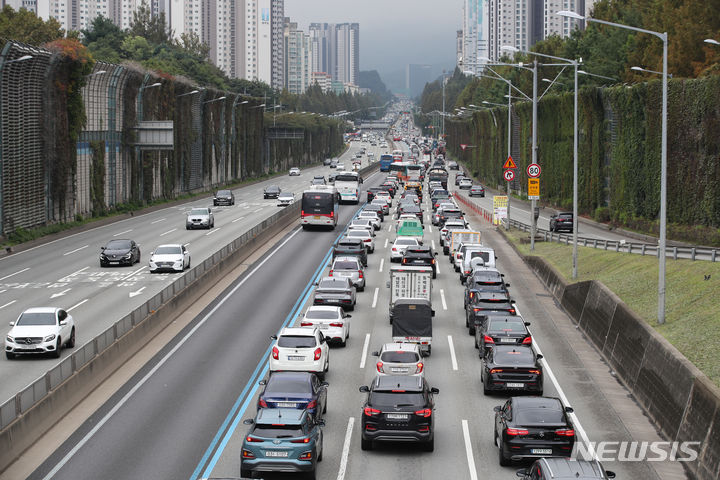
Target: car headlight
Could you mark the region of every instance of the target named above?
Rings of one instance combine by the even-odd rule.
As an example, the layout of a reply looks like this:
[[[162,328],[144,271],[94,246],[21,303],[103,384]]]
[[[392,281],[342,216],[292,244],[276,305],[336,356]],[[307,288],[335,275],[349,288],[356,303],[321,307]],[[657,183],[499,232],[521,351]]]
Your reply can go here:
[[[106,259],[106,256],[104,254],[100,254],[99,257],[102,260]]]
[[[15,343],[14,337],[8,335],[6,338],[6,341],[11,343]]]
[[[44,342],[48,342],[53,340],[57,337],[56,336],[55,334],[53,334],[46,336],[43,340]]]
[[[129,260],[132,256],[132,253],[130,252],[126,254],[122,257]]]

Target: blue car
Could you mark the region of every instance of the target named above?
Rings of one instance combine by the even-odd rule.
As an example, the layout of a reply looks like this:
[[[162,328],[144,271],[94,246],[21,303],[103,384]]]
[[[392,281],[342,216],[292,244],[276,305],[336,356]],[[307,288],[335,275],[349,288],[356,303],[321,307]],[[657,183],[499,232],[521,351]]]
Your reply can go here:
[[[321,418],[327,409],[327,382],[321,382],[315,374],[308,372],[283,371],[285,372],[272,372],[268,379],[259,382],[265,387],[258,399],[258,408],[286,408],[305,409],[316,418]]]
[[[315,480],[317,463],[322,460],[323,436],[321,427],[325,425],[323,420],[317,420],[306,410],[283,408],[261,408],[254,419],[248,419],[243,422],[252,426],[243,441],[241,456],[241,477],[251,478],[254,472],[305,472],[308,478]]]

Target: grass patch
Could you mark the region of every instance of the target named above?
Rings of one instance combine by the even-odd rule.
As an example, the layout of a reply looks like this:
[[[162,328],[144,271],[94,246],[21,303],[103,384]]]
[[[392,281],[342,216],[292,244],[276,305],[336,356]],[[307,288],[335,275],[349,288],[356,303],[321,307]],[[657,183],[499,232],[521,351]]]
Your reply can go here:
[[[589,247],[578,246],[578,281],[596,280],[601,282],[616,294],[635,312],[669,341],[716,384],[720,386],[720,297],[720,262],[666,259],[666,323],[660,327],[657,323],[658,281],[658,261],[656,257],[606,251]],[[542,257],[555,267],[569,283],[572,276],[572,246],[551,242],[536,241],[534,255]],[[512,228],[507,235],[524,255],[531,255],[528,233]],[[705,275],[710,275],[710,280],[705,280]]]

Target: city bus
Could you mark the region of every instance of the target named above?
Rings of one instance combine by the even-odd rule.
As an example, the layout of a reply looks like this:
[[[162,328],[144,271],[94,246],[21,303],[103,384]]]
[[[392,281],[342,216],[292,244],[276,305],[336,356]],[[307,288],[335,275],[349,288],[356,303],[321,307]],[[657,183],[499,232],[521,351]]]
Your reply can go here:
[[[398,178],[401,183],[407,182],[409,173],[408,167],[411,165],[409,162],[395,162],[390,165],[390,172],[395,174]]]
[[[312,226],[324,226],[334,229],[338,222],[339,196],[335,187],[328,185],[317,185],[312,188],[303,192],[301,203],[301,224],[304,230]]]
[[[356,204],[359,202],[360,198],[359,192],[360,186],[363,180],[357,172],[339,172],[335,177],[334,185],[339,195],[339,200],[342,202],[351,202]]]
[[[404,161],[404,153],[401,149],[397,149],[392,151],[393,162],[400,162]]]
[[[391,166],[389,165],[393,163],[393,156],[390,154],[382,154],[380,157],[380,171],[385,172],[389,171]]]

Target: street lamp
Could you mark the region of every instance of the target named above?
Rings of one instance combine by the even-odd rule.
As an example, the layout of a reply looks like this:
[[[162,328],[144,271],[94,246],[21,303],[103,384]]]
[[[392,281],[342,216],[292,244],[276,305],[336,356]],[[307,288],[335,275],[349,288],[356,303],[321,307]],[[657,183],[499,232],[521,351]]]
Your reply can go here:
[[[720,45],[720,42],[716,41],[718,40],[710,39],[705,39],[704,42],[710,44],[716,45]]]
[[[192,91],[184,93],[185,94],[177,95],[176,98],[184,97],[185,96],[192,95],[196,94],[200,92],[199,90],[192,90]]]
[[[653,35],[661,39],[663,43],[662,95],[661,160],[661,184],[660,217],[659,248],[658,254],[659,260],[658,303],[658,324],[665,324],[665,295],[666,255],[667,185],[667,93],[668,69],[667,65],[668,51],[668,36],[666,31],[662,33],[593,18],[588,18],[571,11],[560,11],[556,13],[561,16],[594,22],[625,29]]]
[[[618,81],[616,78],[600,75],[588,72],[584,70],[578,70],[577,73],[579,74],[596,77],[608,80],[614,81]]]
[[[651,70],[637,66],[633,66],[629,69],[636,71],[651,73],[661,75],[663,74],[663,72]],[[668,74],[668,78],[672,78],[672,74]]]
[[[206,104],[215,102],[223,100],[227,99],[226,98],[226,96],[221,96],[221,97],[213,99],[203,102],[203,104]]]

